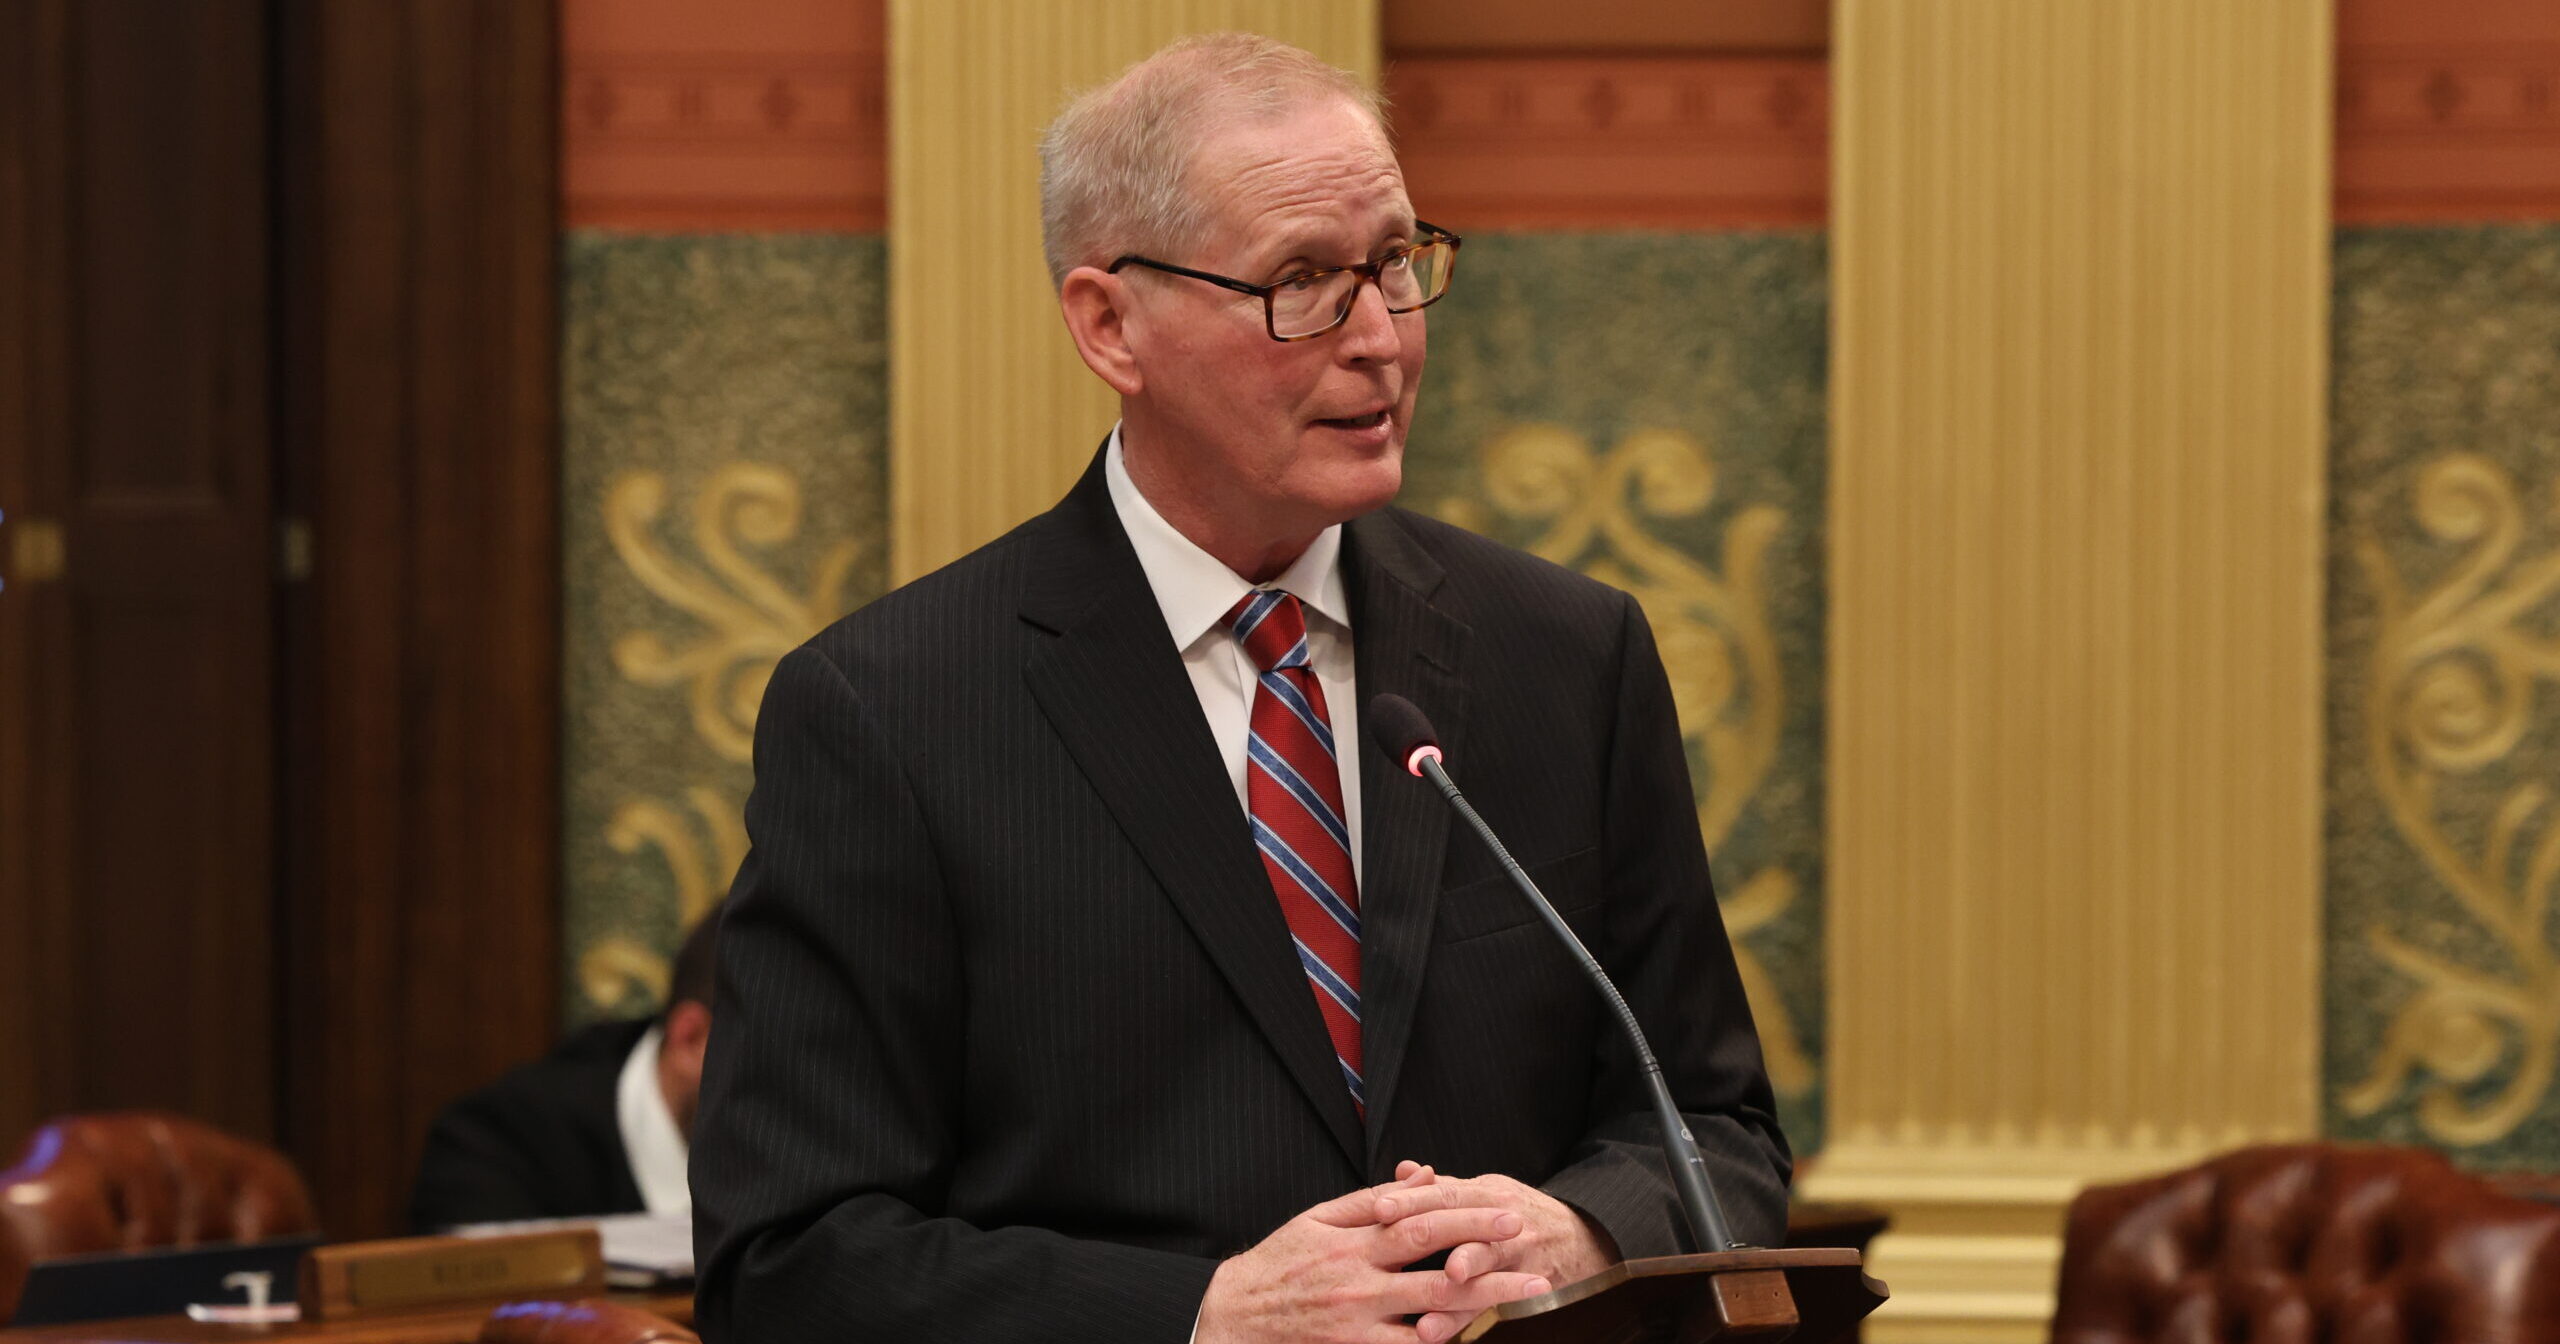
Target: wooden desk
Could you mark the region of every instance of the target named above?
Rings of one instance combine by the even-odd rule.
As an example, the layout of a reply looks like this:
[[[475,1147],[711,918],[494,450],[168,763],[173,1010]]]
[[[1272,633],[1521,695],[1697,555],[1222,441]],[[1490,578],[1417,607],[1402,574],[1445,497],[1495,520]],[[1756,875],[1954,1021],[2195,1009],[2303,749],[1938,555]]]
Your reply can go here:
[[[204,1344],[209,1341],[290,1341],[302,1344],[472,1344],[493,1306],[486,1304],[472,1308],[434,1310],[342,1322],[252,1326],[199,1323],[180,1315],[19,1328],[0,1330],[0,1340],[13,1344]],[[606,1299],[690,1324],[693,1305],[690,1294],[613,1293]]]

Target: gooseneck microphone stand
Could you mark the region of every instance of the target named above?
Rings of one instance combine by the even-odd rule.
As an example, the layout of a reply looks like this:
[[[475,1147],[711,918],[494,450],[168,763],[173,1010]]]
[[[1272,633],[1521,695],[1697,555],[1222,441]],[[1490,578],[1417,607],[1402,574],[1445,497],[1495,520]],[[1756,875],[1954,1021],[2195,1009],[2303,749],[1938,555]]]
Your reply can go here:
[[[1496,858],[1511,881],[1609,1005],[1633,1050],[1658,1115],[1671,1181],[1700,1253],[1620,1262],[1583,1281],[1481,1313],[1457,1336],[1458,1344],[1578,1344],[1582,1342],[1704,1344],[1730,1339],[1786,1339],[1803,1344],[1829,1344],[1885,1300],[1885,1286],[1863,1273],[1861,1253],[1851,1248],[1758,1249],[1737,1241],[1711,1183],[1702,1156],[1635,1015],[1604,969],[1449,776],[1435,734],[1422,711],[1400,696],[1384,693],[1370,700],[1366,717],[1370,737],[1401,769],[1430,782]]]

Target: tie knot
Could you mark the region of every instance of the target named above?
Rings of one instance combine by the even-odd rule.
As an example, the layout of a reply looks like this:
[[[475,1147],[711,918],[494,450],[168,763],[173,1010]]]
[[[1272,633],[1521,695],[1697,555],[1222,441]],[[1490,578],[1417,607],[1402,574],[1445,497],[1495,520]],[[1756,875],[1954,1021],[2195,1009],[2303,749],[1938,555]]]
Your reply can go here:
[[[1240,642],[1261,672],[1307,666],[1308,660],[1303,609],[1299,599],[1283,590],[1256,590],[1247,594],[1227,614],[1223,621]]]

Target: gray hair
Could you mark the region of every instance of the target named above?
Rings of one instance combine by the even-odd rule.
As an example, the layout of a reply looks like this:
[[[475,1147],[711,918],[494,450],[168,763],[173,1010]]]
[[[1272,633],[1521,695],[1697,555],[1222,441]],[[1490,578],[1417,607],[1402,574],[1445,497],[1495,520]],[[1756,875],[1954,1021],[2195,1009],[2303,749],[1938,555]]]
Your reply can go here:
[[[1337,98],[1353,103],[1384,131],[1384,101],[1358,78],[1294,46],[1252,34],[1229,32],[1182,38],[1074,99],[1050,125],[1040,141],[1043,250],[1054,285],[1080,265],[1102,265],[1127,253],[1173,251],[1206,229],[1205,210],[1187,179],[1192,155],[1210,133],[1239,121],[1270,119],[1314,101]]]

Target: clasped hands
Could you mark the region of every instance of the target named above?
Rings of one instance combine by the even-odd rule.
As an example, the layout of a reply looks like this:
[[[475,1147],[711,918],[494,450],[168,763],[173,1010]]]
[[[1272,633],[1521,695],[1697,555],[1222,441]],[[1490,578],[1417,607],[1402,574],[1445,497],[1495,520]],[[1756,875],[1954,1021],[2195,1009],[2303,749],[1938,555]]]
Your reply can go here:
[[[1400,1162],[1395,1182],[1346,1194],[1299,1214],[1251,1249],[1222,1263],[1211,1281],[1195,1335],[1196,1344],[1258,1344],[1280,1340],[1354,1344],[1443,1344],[1485,1308],[1541,1294],[1598,1272],[1617,1258],[1605,1235],[1560,1201],[1509,1177],[1442,1178],[1426,1165]],[[1406,1265],[1447,1250],[1445,1269],[1409,1270]]]

